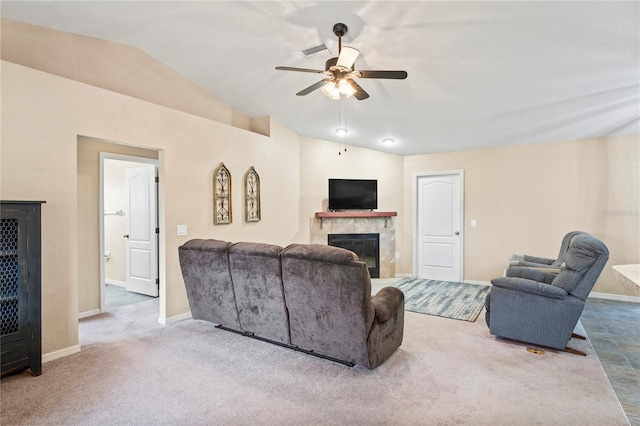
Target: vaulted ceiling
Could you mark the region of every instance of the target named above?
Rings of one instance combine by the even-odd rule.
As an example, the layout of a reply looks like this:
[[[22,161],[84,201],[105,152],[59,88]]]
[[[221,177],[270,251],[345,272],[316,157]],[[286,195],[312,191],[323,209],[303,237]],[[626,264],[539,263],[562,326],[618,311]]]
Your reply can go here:
[[[520,144],[583,139],[622,134],[640,134],[640,4],[636,1],[553,2],[453,1],[315,1],[1,1],[1,17],[17,21],[136,46],[250,117],[271,116],[304,136],[338,142],[337,128],[346,122],[348,144],[404,155]],[[319,89],[303,97],[295,94],[321,79],[323,75],[274,70],[276,66],[324,69],[325,60],[338,54],[337,39],[331,28],[339,21],[349,26],[342,43],[360,50],[355,69],[408,71],[407,80],[358,79],[358,83],[371,95],[369,99],[330,100]],[[302,50],[324,44],[330,51],[306,57]],[[387,146],[381,140],[391,138],[396,142]]]

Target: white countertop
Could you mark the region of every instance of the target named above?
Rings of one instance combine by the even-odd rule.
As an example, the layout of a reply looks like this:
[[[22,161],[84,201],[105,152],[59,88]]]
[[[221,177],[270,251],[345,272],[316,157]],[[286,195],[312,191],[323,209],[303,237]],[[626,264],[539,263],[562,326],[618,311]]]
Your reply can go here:
[[[619,281],[623,283],[630,288],[632,288],[640,286],[640,264],[628,264],[626,265],[615,265],[611,266],[613,272],[613,276]]]

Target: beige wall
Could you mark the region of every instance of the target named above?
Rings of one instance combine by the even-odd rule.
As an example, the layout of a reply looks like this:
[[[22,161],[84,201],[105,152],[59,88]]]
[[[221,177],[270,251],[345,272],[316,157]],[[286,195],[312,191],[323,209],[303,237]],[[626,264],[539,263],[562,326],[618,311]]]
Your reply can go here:
[[[79,181],[84,179],[78,165],[78,135],[136,146],[159,151],[161,185],[160,189],[161,267],[161,295],[166,299],[166,307],[161,303],[161,319],[189,311],[178,263],[177,246],[194,237],[260,241],[284,244],[292,241],[299,232],[299,137],[277,123],[272,123],[271,138],[31,69],[2,61],[2,135],[1,192],[4,199],[34,199],[47,201],[43,213],[43,352],[47,353],[71,347],[78,344],[77,317],[79,310],[79,274],[84,275],[84,263],[92,257],[98,263],[99,255],[97,245],[87,240],[95,249],[96,256],[85,257],[86,251],[79,243],[95,236],[97,225],[81,221],[84,209],[79,207],[79,200],[88,194],[78,192]],[[234,224],[213,226],[212,174],[215,168],[223,160],[234,178],[233,194]],[[262,222],[243,224],[242,176],[253,165],[261,177],[262,201]],[[188,224],[189,236],[176,237],[177,224]]]
[[[638,263],[640,259],[639,195],[640,145],[638,136],[621,137],[529,145],[404,157],[404,212],[405,226],[404,252],[411,252],[413,243],[412,232],[415,226],[412,215],[414,198],[412,191],[414,176],[416,172],[463,169],[465,174],[464,279],[488,281],[502,274],[510,254],[517,253],[553,258],[557,255],[562,237],[569,231],[580,230],[590,232],[604,241],[611,251],[610,260],[593,291],[634,296],[639,295],[638,289],[625,287],[613,279],[609,265]],[[414,267],[412,261],[404,256],[402,265],[408,272]],[[477,229],[469,226],[471,219],[477,219]]]

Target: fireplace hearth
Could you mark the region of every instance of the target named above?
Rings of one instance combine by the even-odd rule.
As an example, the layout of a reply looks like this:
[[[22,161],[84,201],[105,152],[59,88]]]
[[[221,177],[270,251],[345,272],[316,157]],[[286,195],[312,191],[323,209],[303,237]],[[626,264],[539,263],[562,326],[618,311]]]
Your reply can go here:
[[[371,278],[380,278],[380,266],[379,233],[360,233],[358,234],[328,234],[328,245],[339,247],[355,252],[361,261],[365,262],[369,270]]]

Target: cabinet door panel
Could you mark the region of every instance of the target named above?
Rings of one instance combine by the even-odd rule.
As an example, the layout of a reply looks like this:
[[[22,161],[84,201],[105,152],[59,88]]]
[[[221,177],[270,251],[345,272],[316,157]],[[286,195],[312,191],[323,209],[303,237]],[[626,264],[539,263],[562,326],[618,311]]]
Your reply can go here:
[[[41,202],[11,202],[1,201],[0,224],[0,322],[1,370],[2,374],[26,368],[30,368],[34,375],[41,374],[41,227],[40,219]]]

